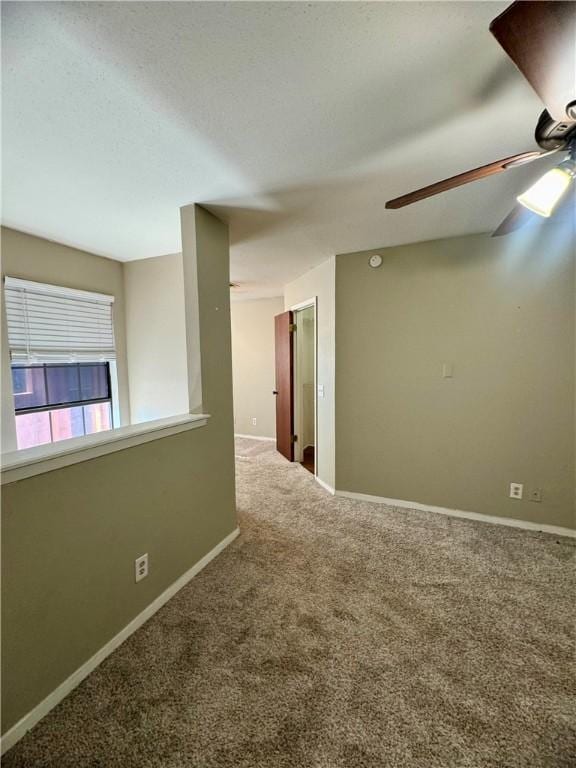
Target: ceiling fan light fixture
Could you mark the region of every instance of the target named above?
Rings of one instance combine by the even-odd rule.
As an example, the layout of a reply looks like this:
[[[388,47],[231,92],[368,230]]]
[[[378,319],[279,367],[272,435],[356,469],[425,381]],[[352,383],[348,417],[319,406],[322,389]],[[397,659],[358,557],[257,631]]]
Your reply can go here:
[[[550,217],[554,209],[575,178],[574,165],[570,160],[547,172],[517,199],[520,204],[531,211],[543,217]]]

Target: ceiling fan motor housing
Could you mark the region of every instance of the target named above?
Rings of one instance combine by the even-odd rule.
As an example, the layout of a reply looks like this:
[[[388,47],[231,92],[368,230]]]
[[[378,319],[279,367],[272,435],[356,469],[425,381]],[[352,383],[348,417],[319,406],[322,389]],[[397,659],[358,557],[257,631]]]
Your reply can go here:
[[[575,105],[575,120],[555,121],[545,109],[540,116],[536,127],[535,136],[536,141],[541,148],[545,150],[564,150],[568,148],[571,142],[576,136],[576,102]],[[569,110],[566,111],[571,114]]]

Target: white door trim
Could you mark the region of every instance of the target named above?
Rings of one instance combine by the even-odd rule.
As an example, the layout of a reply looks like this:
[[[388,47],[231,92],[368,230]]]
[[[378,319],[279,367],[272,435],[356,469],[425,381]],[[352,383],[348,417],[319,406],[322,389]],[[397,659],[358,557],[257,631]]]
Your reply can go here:
[[[315,478],[318,484],[325,490],[332,495],[336,495],[336,492],[334,488],[322,480],[317,476]]]
[[[289,310],[292,311],[297,311],[311,307],[316,305],[317,299],[316,295],[311,298],[290,307]]]

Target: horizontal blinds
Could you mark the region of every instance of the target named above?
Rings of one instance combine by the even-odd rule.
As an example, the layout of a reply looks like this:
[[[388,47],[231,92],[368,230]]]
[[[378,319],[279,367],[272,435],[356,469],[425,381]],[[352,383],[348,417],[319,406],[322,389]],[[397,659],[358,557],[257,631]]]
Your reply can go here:
[[[10,352],[13,362],[39,363],[85,361],[93,362],[115,360],[115,353],[112,308],[114,297],[106,295],[6,277],[4,288]]]

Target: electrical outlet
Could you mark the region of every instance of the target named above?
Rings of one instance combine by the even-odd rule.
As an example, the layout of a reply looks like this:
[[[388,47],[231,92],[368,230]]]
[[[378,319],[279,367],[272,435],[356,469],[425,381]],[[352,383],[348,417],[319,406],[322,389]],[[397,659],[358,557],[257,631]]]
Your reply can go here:
[[[509,497],[515,499],[522,499],[523,495],[523,484],[517,483],[511,483],[510,486]]]
[[[252,425],[255,426],[257,425],[257,421],[256,417],[253,417],[252,420]]]
[[[530,491],[529,498],[530,501],[534,502],[538,502],[538,503],[542,501],[542,492],[540,488],[534,488],[534,489]]]
[[[135,560],[135,581],[138,582],[148,576],[148,572],[149,568],[148,563],[148,554],[146,553]]]

